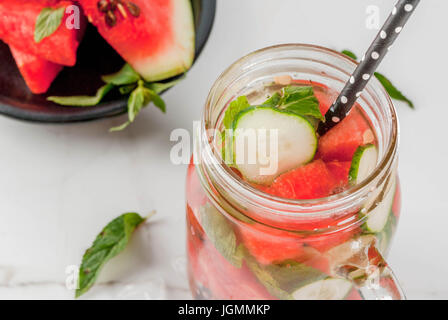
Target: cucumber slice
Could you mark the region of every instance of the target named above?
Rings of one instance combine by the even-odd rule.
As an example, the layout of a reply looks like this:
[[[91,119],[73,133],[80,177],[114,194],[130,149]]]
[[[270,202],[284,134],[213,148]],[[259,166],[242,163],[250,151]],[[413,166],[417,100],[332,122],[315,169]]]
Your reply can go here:
[[[270,107],[253,107],[241,111],[236,117],[233,123],[233,150],[234,164],[246,179],[251,182],[268,185],[280,174],[305,164],[312,160],[317,148],[317,138],[314,127],[306,118],[293,113]],[[271,130],[276,130],[277,138]]]
[[[392,239],[395,232],[396,224],[396,219],[393,213],[390,213],[388,219],[387,223],[383,230],[378,235],[378,239],[379,243],[378,247],[383,256],[387,256],[387,255],[389,251]]]
[[[359,183],[368,177],[374,170],[376,166],[378,157],[378,153],[376,147],[371,144],[366,145],[358,147],[354,154],[349,172],[349,180],[351,184],[355,185]]]
[[[396,180],[394,176],[393,181],[390,181],[390,185],[385,192],[382,198],[376,207],[367,214],[367,221],[365,222],[363,227],[366,231],[376,233],[382,232],[388,223],[390,214],[392,214],[392,207],[395,194],[396,190]]]
[[[352,288],[352,283],[348,280],[336,278],[328,278],[326,279],[317,281],[304,286],[295,291],[292,295],[295,300],[340,300],[345,299],[350,292]]]

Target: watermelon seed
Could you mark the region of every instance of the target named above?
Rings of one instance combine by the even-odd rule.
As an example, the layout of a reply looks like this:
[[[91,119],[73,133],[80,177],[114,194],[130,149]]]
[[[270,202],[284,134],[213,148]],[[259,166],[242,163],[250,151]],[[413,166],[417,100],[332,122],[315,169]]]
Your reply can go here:
[[[106,15],[105,17],[105,21],[108,26],[111,27],[115,26],[117,21],[116,18],[115,14],[111,11],[109,10]]]
[[[140,15],[140,9],[136,4],[129,1],[125,3],[127,8],[132,16],[137,17]]]
[[[118,4],[121,2],[118,0],[110,0],[110,6],[111,6],[110,8],[112,11],[116,9]]]
[[[128,18],[127,17],[127,14],[125,9],[121,3],[119,3],[118,2],[117,7],[124,19]]]
[[[103,13],[106,13],[109,9],[109,2],[106,0],[100,0],[99,2],[98,0],[97,6],[99,11]]]

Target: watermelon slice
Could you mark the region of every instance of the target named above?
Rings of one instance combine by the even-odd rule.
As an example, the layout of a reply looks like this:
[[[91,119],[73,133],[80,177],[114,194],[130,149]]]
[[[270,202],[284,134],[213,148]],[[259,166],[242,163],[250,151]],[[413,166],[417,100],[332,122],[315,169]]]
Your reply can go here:
[[[102,0],[103,9],[99,9],[98,0],[80,0],[79,2],[88,18],[97,28],[99,32],[114,49],[140,74],[148,81],[155,81],[165,79],[183,73],[191,67],[194,57],[195,34],[192,10],[190,0],[121,0],[121,2],[106,0]]]
[[[42,10],[47,7],[56,8],[73,6],[73,1],[61,1],[57,2],[53,0],[30,1],[18,0],[2,0],[0,3],[0,39],[12,46],[16,49],[55,63],[69,66],[73,66],[76,62],[76,52],[85,30],[85,18],[81,15],[79,16],[80,22],[80,29],[70,29],[66,27],[66,22],[72,15],[66,13],[59,28],[51,35],[36,43],[34,39],[35,26],[37,18]]]
[[[276,179],[267,191],[269,193],[281,197],[291,199],[313,199],[322,198],[330,195],[335,186],[335,180],[325,164],[322,160],[315,160],[315,161],[283,174]]]
[[[366,130],[370,130],[367,121],[358,109],[353,109],[349,115],[337,125],[319,139],[318,154],[325,161],[339,160],[340,161],[351,161],[355,151],[359,146],[364,144]]]
[[[10,46],[10,49],[18,67],[27,85],[32,93],[39,94],[46,92],[55,78],[63,68],[63,65],[56,64],[33,55],[22,52],[14,47]]]

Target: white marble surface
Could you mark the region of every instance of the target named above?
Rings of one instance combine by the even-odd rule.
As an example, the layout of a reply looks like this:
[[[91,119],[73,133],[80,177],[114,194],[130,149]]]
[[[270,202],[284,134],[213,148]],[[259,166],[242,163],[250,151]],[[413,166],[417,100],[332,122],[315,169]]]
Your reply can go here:
[[[157,299],[190,298],[185,271],[184,183],[186,167],[171,164],[169,154],[172,144],[168,137],[174,128],[192,129],[192,121],[199,119],[208,90],[221,71],[239,57],[253,50],[269,45],[286,42],[314,43],[337,49],[349,48],[361,54],[377,31],[365,28],[368,5],[379,5],[381,21],[392,6],[390,0],[311,0],[219,0],[215,27],[205,50],[185,81],[165,95],[169,111],[164,115],[154,108],[144,110],[134,125],[122,133],[109,134],[106,129],[122,122],[124,117],[95,122],[66,125],[36,125],[0,117],[0,298],[73,298],[73,291],[66,288],[66,267],[78,264],[83,253],[104,224],[121,213],[133,210],[144,214],[157,209],[157,216],[136,234],[130,248],[107,266],[99,284],[84,298],[144,298]],[[445,147],[448,113],[445,95],[448,70],[447,51],[448,47],[444,31],[448,29],[448,1],[422,1],[419,9],[380,68],[416,102],[417,110],[413,111],[401,103],[396,103],[402,127],[400,168],[404,203],[401,223],[389,259],[410,299],[448,298],[448,278],[444,275],[448,269],[448,241],[446,233],[448,223],[447,170],[448,152]]]

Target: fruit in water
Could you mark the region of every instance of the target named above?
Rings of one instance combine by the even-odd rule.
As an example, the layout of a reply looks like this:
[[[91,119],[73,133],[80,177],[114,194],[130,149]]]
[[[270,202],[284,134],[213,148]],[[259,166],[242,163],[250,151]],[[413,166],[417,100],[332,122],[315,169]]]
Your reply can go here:
[[[198,249],[195,263],[191,265],[195,268],[192,271],[196,281],[200,281],[202,285],[208,288],[213,293],[212,299],[261,300],[269,300],[274,299],[267,291],[265,287],[261,284],[250,270],[245,263],[239,268],[232,265],[216,250],[212,244],[206,242],[202,248]]]
[[[306,244],[321,252],[325,252],[332,248],[344,243],[353,237],[353,236],[361,231],[359,227],[355,226],[353,227],[347,228],[343,230],[339,230],[336,232],[323,234],[311,235],[306,239]],[[328,219],[327,222],[327,227],[332,227],[330,226],[337,227],[337,221]],[[318,223],[323,227],[325,226],[321,223]]]
[[[31,54],[28,54],[19,50],[14,47],[10,46],[11,52],[15,60],[20,72],[31,92],[35,94],[40,94],[46,92],[55,78],[63,68],[63,66],[38,57]]]
[[[42,10],[47,7],[56,8],[62,7],[67,8],[73,5],[73,1],[61,1],[57,2],[53,0],[32,1],[14,0],[4,0],[0,2],[0,39],[18,50],[58,64],[73,66],[76,62],[76,52],[85,30],[85,18],[81,15],[74,17],[71,12],[65,14],[60,25],[56,31],[36,44],[34,37],[36,21]],[[68,28],[67,25],[73,26],[71,22],[73,18],[80,20],[79,29],[73,28]]]
[[[300,240],[299,236],[281,230],[277,230],[261,225],[249,224],[251,225],[242,225],[239,231],[239,235],[244,245],[255,259],[260,263],[265,265],[290,259],[293,259],[301,256],[303,252],[303,244]]]
[[[319,139],[318,152],[319,156],[326,162],[334,160],[345,161],[351,161],[356,149],[361,145],[365,144],[365,134],[367,130],[370,130],[367,122],[361,113],[358,109],[352,109],[350,114],[338,124]]]
[[[268,185],[280,174],[309,162],[313,159],[317,146],[317,139],[314,128],[308,120],[301,116],[272,107],[258,107],[246,109],[237,114],[233,122],[234,135],[233,140],[235,159],[235,164],[244,177],[251,182]],[[255,155],[253,160],[249,155]],[[277,137],[273,136],[275,131]],[[273,166],[273,162],[277,163]]]
[[[104,12],[98,8],[98,0],[80,0],[79,2],[88,18],[97,28],[99,32],[114,49],[140,74],[148,81],[155,81],[171,77],[182,73],[189,69],[193,62],[195,38],[192,10],[190,0],[135,0],[118,3],[116,9]],[[131,2],[134,9],[130,9]]]
[[[331,173],[334,179],[335,179],[335,183],[336,187],[344,188],[348,183],[349,181],[349,171],[351,166],[351,162],[347,161],[332,161],[327,163],[326,164],[326,165],[328,169]]]
[[[335,186],[335,182],[330,171],[322,160],[316,160],[306,165],[285,173],[278,177],[267,191],[272,194],[281,197],[291,199],[314,199],[326,197],[330,195]]]

